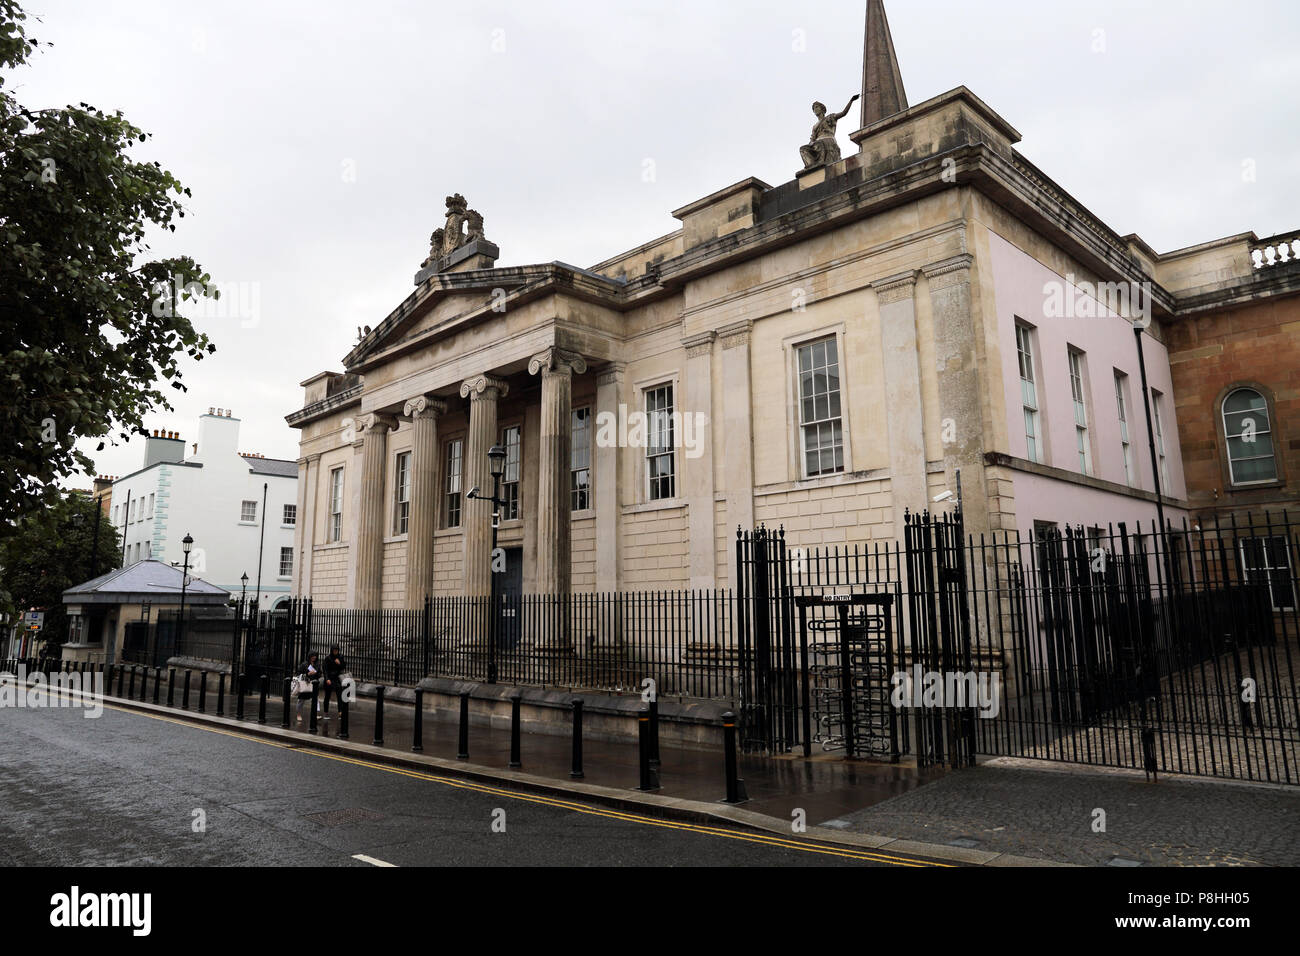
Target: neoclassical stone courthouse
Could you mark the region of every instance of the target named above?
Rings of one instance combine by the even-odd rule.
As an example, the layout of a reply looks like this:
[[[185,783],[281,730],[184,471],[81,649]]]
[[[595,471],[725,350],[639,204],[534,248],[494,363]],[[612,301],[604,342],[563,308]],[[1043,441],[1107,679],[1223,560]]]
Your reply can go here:
[[[454,194],[409,296],[358,340],[342,367],[305,380],[304,406],[287,417],[301,433],[295,591],[324,607],[415,607],[429,594],[487,593],[492,507],[465,495],[472,488],[491,494],[488,448],[506,448],[499,536],[507,561],[506,588],[528,593],[732,586],[735,529],[782,524],[794,546],[889,542],[901,537],[904,509],[920,510],[959,483],[968,531],[1152,521],[1157,487],[1171,521],[1188,514],[1169,340],[1185,308],[1202,315],[1260,268],[1231,261],[1226,240],[1163,255],[1105,225],[1015,150],[1019,132],[964,86],[909,106],[881,3],[867,3],[862,93],[838,114],[817,103],[808,145],[791,144],[793,180],[774,186],[748,177],[673,211],[681,228],[584,269],[560,263],[497,267],[498,248],[484,236],[483,218]],[[857,114],[851,149],[842,154],[835,130]],[[1262,474],[1238,450],[1237,470],[1247,484]],[[1254,235],[1231,247],[1249,261]],[[1140,342],[1149,392],[1143,395]],[[1183,334],[1189,351],[1206,345]]]

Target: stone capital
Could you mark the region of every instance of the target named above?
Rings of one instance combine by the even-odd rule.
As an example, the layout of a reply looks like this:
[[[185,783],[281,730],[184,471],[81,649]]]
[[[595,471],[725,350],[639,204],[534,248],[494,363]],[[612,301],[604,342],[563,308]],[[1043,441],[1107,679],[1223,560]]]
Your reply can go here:
[[[489,374],[482,374],[465,380],[460,387],[460,394],[462,398],[468,398],[472,401],[493,400],[503,398],[508,394],[509,386],[505,381]]]
[[[711,354],[714,342],[717,337],[717,333],[713,331],[706,331],[688,336],[682,339],[682,345],[686,350],[688,359]]]
[[[584,373],[587,369],[586,361],[581,355],[552,346],[530,358],[528,369],[530,375],[536,375],[540,372],[548,372],[568,375]]]
[[[973,263],[973,256],[967,253],[963,253],[945,260],[922,267],[922,271],[927,277],[931,290],[936,290],[969,281],[968,271]]]
[[[597,386],[621,385],[623,381],[626,368],[626,364],[622,362],[611,362],[604,366],[597,374]]]
[[[880,304],[886,305],[912,297],[916,281],[916,274],[914,270],[909,271],[884,278],[872,283],[872,287],[876,293]]]
[[[718,330],[717,335],[724,350],[747,345],[749,344],[753,324],[752,320],[747,319],[739,322],[733,323]]]
[[[403,415],[409,418],[436,418],[446,413],[446,402],[432,395],[420,395],[404,403]]]
[[[370,432],[383,433],[397,429],[397,420],[392,416],[380,413],[370,413],[358,416],[356,420],[356,429],[359,433],[363,431]]]

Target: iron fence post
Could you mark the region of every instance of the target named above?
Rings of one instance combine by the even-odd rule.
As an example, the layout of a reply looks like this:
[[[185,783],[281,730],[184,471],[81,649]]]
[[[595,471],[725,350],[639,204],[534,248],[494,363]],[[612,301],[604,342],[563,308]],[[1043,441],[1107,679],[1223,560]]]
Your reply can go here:
[[[383,685],[378,685],[375,692],[376,696],[375,705],[374,730],[373,745],[377,747],[384,746],[383,726],[385,689]]]
[[[572,703],[573,713],[572,746],[572,760],[570,778],[580,779],[585,776],[583,769],[583,745],[582,740],[583,702],[581,698],[575,698]]]
[[[468,692],[462,691],[459,696],[459,704],[458,759],[468,759],[469,700],[470,696]]]
[[[521,757],[520,750],[521,746],[520,735],[521,709],[521,694],[517,692],[511,696],[511,749],[509,767],[513,769],[521,768]]]
[[[423,726],[423,708],[424,692],[423,688],[416,688],[415,693],[415,704],[413,730],[412,751],[418,753],[423,752],[422,738]]]

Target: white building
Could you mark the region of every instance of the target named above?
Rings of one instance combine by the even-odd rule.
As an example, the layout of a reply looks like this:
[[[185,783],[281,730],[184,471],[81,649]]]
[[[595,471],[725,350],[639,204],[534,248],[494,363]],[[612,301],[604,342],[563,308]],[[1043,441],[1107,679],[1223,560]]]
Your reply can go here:
[[[123,537],[125,566],[150,558],[179,565],[183,562],[182,540],[188,532],[194,540],[189,562],[192,574],[239,596],[242,590],[241,575],[248,574],[247,597],[267,610],[288,599],[293,572],[298,468],[296,461],[272,459],[238,450],[239,421],[226,409],[211,409],[199,419],[197,442],[188,443],[175,432],[157,432],[146,438],[142,469],[113,482],[111,520]],[[259,552],[261,557],[259,592]]]

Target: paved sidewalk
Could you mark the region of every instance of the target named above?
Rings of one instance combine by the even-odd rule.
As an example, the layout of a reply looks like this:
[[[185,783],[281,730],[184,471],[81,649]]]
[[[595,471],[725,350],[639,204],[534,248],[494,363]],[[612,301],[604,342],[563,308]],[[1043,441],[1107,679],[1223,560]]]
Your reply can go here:
[[[1000,757],[977,767],[950,774],[923,787],[821,824],[851,832],[890,833],[906,839],[1009,853],[1025,857],[1087,865],[1300,866],[1300,787],[1163,777],[1155,784],[1146,783],[1142,774]],[[1105,811],[1105,832],[1093,832],[1094,811]]]

